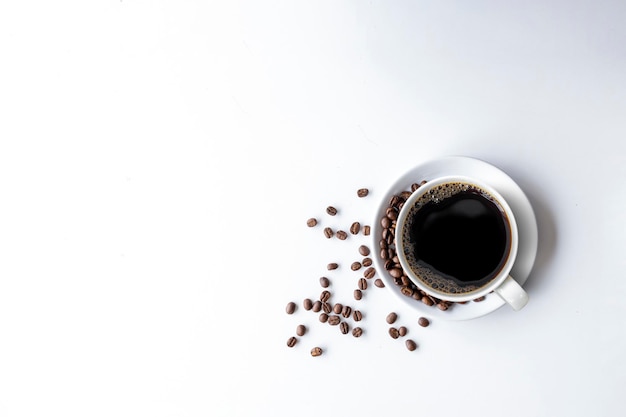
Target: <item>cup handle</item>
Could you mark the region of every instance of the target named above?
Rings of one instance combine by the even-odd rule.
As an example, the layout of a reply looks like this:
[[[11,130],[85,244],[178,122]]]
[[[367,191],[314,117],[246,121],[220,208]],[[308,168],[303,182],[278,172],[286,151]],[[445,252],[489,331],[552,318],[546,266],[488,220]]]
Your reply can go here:
[[[498,295],[516,311],[520,310],[522,308],[527,304],[529,299],[528,295],[524,289],[509,275],[495,291]]]

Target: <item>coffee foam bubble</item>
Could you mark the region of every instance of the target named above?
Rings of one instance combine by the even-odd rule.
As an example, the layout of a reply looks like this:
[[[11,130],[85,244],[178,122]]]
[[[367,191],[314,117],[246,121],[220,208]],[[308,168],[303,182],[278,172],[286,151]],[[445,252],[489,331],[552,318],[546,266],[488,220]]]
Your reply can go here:
[[[407,214],[407,220],[404,225],[401,235],[404,249],[404,255],[411,269],[423,284],[437,291],[452,294],[468,294],[481,289],[492,281],[484,282],[481,286],[471,284],[461,285],[450,279],[443,276],[415,258],[415,251],[414,244],[410,241],[408,232],[412,227],[412,220],[417,212],[428,203],[438,203],[452,196],[462,192],[474,192],[494,203],[503,213],[504,211],[500,204],[496,201],[492,195],[475,185],[467,183],[454,182],[437,185],[416,200]]]

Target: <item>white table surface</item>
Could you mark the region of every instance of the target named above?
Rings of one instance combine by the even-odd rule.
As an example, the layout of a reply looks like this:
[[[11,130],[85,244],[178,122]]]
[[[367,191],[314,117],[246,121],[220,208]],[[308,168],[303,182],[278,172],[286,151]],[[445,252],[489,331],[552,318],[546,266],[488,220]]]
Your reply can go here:
[[[623,1],[223,1],[62,1],[3,2],[0,6],[0,380],[0,416],[317,416],[321,415],[622,416],[626,388],[626,258],[623,235],[626,228],[626,8]],[[364,336],[358,340],[318,321],[316,315],[299,308],[292,317],[284,313],[285,303],[319,295],[318,277],[328,273],[336,299],[348,303],[357,279],[348,266],[364,238],[326,241],[318,229],[307,229],[305,220],[314,215],[333,227],[371,221],[378,199],[398,176],[417,164],[448,154],[482,158],[508,172],[527,193],[539,220],[538,259],[526,286],[532,300],[520,313],[504,307],[483,318],[461,322],[434,320],[428,329],[417,326],[417,314],[384,289],[368,289],[362,302]],[[388,336],[384,316],[394,310],[420,347],[413,353]],[[292,350],[285,343],[301,322],[310,330]],[[336,219],[323,215],[329,203],[341,209]],[[334,259],[344,266],[330,275],[324,267]],[[314,346],[324,347],[325,355],[313,359],[308,352]],[[372,190],[365,200],[354,195],[361,186]]]

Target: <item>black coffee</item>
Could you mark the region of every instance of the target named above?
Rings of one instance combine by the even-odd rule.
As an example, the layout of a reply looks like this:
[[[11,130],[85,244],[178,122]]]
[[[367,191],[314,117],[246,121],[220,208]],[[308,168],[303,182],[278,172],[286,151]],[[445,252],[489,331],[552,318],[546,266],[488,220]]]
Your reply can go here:
[[[403,231],[405,255],[412,269],[424,283],[437,290],[454,294],[471,292],[490,282],[499,272],[506,261],[510,247],[510,228],[507,217],[502,208],[487,192],[473,185],[457,182],[440,185],[419,198],[408,214]]]

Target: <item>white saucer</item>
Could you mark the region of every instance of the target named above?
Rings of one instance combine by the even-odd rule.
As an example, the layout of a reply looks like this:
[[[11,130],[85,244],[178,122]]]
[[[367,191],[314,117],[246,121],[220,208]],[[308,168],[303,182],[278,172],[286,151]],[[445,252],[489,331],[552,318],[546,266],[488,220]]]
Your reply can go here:
[[[477,159],[466,157],[452,156],[426,162],[415,167],[399,178],[390,188],[381,200],[372,228],[372,248],[378,248],[381,232],[380,220],[384,215],[389,201],[394,194],[410,189],[412,183],[433,179],[437,177],[452,175],[462,175],[476,178],[494,187],[508,202],[518,223],[519,235],[518,254],[510,275],[521,285],[525,283],[534,264],[538,245],[538,234],[536,218],[530,202],[520,187],[504,172],[492,165]],[[448,311],[441,311],[435,306],[430,307],[420,302],[401,294],[400,287],[396,285],[384,268],[384,261],[380,258],[379,251],[375,250],[374,262],[381,278],[387,287],[404,302],[418,311],[421,315],[448,320],[465,320],[479,317],[491,313],[506,303],[494,293],[487,295],[484,301],[453,305]]]

